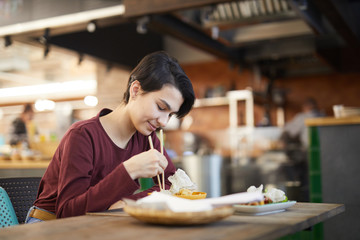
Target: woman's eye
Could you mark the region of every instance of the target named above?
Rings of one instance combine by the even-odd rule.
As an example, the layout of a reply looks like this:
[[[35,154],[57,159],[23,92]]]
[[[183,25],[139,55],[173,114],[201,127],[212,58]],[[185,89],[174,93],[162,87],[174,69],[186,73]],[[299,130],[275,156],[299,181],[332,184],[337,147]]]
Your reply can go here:
[[[162,111],[166,109],[164,108],[162,108],[158,105],[157,104],[158,109]]]

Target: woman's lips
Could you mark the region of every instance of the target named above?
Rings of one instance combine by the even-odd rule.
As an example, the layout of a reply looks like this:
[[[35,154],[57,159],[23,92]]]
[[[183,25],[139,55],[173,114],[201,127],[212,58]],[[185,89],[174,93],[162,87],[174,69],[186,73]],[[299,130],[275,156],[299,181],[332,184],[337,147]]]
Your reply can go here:
[[[149,122],[148,123],[152,131],[155,131],[156,129],[156,127]]]

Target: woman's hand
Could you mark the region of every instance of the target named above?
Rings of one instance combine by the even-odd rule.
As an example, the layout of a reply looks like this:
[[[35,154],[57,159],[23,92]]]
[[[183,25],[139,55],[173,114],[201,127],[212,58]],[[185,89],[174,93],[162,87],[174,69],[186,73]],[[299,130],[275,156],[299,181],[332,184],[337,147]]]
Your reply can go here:
[[[162,174],[166,168],[168,164],[166,157],[159,152],[157,149],[152,149],[134,156],[128,160],[124,162],[124,166],[127,171],[132,179],[153,177],[159,174]]]
[[[125,203],[124,201],[120,200],[116,202],[109,207],[108,210],[123,208],[124,208],[126,204]]]

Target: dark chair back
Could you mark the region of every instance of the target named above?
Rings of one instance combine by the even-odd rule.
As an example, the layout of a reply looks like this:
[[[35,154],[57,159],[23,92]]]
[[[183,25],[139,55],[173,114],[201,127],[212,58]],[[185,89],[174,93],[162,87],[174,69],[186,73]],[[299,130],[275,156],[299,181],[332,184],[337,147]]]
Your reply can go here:
[[[33,204],[36,199],[38,189],[41,177],[23,177],[21,178],[0,178],[0,186],[4,188],[9,196],[14,208],[19,223],[24,223],[26,218],[27,213],[29,209]]]

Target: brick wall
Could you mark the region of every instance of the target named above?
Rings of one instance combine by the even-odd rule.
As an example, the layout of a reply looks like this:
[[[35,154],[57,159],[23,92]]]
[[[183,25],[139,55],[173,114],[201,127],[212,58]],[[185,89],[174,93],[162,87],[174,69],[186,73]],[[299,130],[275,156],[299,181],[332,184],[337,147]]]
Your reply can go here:
[[[329,116],[333,116],[332,106],[336,104],[343,104],[346,106],[351,106],[360,107],[360,73],[354,73],[350,74],[339,74],[323,75],[307,77],[297,77],[275,80],[274,87],[281,88],[288,90],[285,108],[285,121],[289,121],[297,112],[301,111],[301,103],[308,97],[312,97],[317,101],[320,108]],[[238,66],[231,67],[227,61],[221,60],[216,61],[182,66],[192,81],[197,99],[205,97],[206,90],[210,88],[215,88],[221,86],[226,90],[251,88],[257,91],[264,91],[268,82],[266,78],[257,79],[251,71],[245,70],[240,70]],[[192,114],[195,122],[193,127],[198,129],[197,122],[205,128],[210,121],[209,116],[217,116],[216,118],[212,118],[213,124],[209,127],[220,128],[228,127],[228,117],[223,115],[228,115],[227,106],[221,107],[194,109]],[[255,123],[260,123],[264,112],[262,104],[255,104]],[[271,109],[271,117],[273,125],[276,125],[275,105]]]
[[[333,116],[332,107],[335,104],[343,104],[346,106],[351,106],[360,107],[360,73],[342,74],[323,75],[307,77],[296,77],[285,79],[276,79],[273,86],[288,90],[285,108],[285,122],[291,120],[295,114],[301,111],[301,103],[308,97],[312,97],[317,100],[319,107],[327,116]],[[248,70],[242,70],[237,67],[231,67],[227,61],[221,60],[197,64],[183,65],[185,71],[193,83],[195,93],[197,98],[204,98],[207,89],[222,86],[226,91],[234,89],[238,90],[249,87],[257,91],[264,91],[268,82],[267,78],[256,78],[252,72]],[[229,125],[229,115],[228,106],[219,106],[215,107],[210,107],[194,108],[189,115],[193,119],[191,127],[187,130],[202,136],[210,142],[212,147],[216,147],[220,140],[221,144],[226,145],[226,130]],[[169,146],[179,154],[182,154],[182,131],[167,131],[167,137]],[[263,118],[264,112],[264,108],[262,104],[255,104],[254,115],[255,123],[259,124]],[[276,126],[276,109],[273,105],[271,109],[271,122]],[[239,112],[244,114],[244,106],[239,103]],[[223,152],[224,156],[230,153]]]

